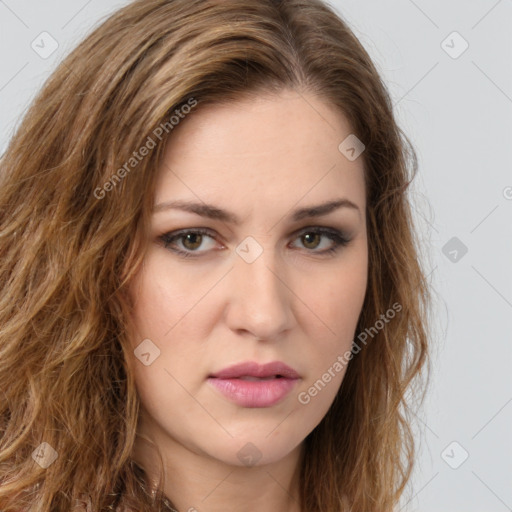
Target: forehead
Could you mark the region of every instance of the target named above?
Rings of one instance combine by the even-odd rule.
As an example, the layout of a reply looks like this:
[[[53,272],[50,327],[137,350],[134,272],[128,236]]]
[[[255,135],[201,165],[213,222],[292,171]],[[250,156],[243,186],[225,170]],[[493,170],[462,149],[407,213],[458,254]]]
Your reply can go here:
[[[288,91],[279,94],[253,97],[230,103],[199,106],[174,129],[167,143],[157,185],[156,202],[170,200],[169,193],[188,197],[194,195],[202,199],[209,197],[236,203],[236,194],[246,197],[255,197],[264,190],[267,199],[282,200],[284,192],[297,200],[306,193],[310,200],[325,199],[327,193],[348,193],[364,205],[364,170],[363,157],[351,162],[337,149],[341,142],[352,133],[350,125],[340,111],[315,95]]]

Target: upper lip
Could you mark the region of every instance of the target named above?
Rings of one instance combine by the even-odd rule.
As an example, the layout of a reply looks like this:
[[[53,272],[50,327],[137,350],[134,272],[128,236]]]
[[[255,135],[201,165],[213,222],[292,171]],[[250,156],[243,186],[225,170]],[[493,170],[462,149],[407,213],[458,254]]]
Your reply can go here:
[[[228,367],[214,374],[210,375],[210,377],[227,379],[248,376],[264,378],[266,377],[279,376],[287,378],[296,379],[300,377],[298,373],[291,367],[280,361],[275,361],[264,364],[260,364],[256,362],[243,362]]]

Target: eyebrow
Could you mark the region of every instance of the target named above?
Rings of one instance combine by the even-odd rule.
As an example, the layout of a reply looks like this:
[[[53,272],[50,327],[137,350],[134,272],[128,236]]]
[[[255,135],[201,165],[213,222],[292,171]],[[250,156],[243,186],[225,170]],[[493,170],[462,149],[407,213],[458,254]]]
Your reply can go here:
[[[173,209],[177,209],[189,212],[212,219],[218,220],[236,225],[240,225],[240,221],[235,214],[206,203],[200,203],[178,200],[173,201],[168,201],[160,203],[154,206],[153,212],[156,213]],[[361,213],[359,207],[351,201],[345,198],[340,198],[316,205],[297,209],[292,212],[291,217],[293,221],[299,221],[303,219],[323,216],[343,207],[357,210],[360,215]]]

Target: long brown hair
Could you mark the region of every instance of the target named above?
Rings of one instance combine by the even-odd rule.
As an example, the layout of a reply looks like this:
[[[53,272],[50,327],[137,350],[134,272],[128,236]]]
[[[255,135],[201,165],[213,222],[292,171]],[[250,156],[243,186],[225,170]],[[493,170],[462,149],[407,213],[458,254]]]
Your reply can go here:
[[[429,298],[427,282],[418,259],[419,251],[407,195],[416,167],[415,152],[394,119],[392,102],[369,56],[343,20],[321,0],[138,0],[117,11],[80,44],[58,67],[34,101],[0,161],[0,491],[0,510],[42,512],[71,510],[87,495],[93,510],[163,510],[162,493],[148,494],[145,473],[132,458],[140,406],[128,358],[130,306],[125,289],[143,260],[156,176],[166,139],[172,136],[173,123],[168,120],[189,105],[236,101],[244,95],[289,90],[314,93],[337,108],[348,118],[354,134],[365,144],[364,159],[367,194],[369,282],[356,334],[372,333],[349,365],[337,397],[323,420],[305,439],[305,457],[301,472],[301,507],[309,512],[392,511],[412,472],[414,445],[405,397],[428,365],[426,320]],[[394,304],[396,315],[384,328],[369,330]],[[144,158],[130,160],[150,138],[156,143]],[[46,468],[35,462],[41,454],[54,460]]]

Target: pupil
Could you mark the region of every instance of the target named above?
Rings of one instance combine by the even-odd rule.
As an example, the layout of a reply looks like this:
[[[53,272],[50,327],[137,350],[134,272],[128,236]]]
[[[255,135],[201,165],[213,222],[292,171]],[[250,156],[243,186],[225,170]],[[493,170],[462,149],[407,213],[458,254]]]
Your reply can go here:
[[[307,247],[311,248],[310,243],[315,248],[318,244],[318,239],[320,235],[317,233],[309,233],[302,236],[305,242],[304,245]]]
[[[202,235],[198,234],[187,234],[183,243],[186,248],[191,249],[195,249],[201,245],[202,237]]]

